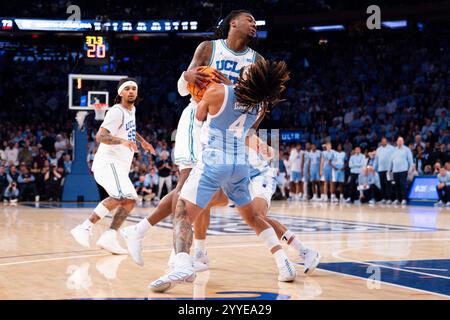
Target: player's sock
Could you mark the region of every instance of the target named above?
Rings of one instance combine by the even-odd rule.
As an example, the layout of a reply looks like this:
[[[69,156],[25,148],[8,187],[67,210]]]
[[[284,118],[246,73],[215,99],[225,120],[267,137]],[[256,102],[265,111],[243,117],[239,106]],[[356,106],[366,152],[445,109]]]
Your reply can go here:
[[[199,252],[204,253],[206,252],[206,240],[204,239],[194,239],[194,249],[195,253]]]
[[[108,208],[104,206],[102,202],[100,202],[96,207],[94,210],[94,213],[101,219],[102,219],[111,211]]]
[[[274,257],[277,265],[280,270],[283,266],[285,266],[287,260],[289,260],[289,259],[286,254],[284,250],[283,249],[279,249],[274,253],[273,254]]]
[[[297,238],[293,232],[289,230],[287,230],[283,235],[281,239],[284,242],[295,249],[296,251],[303,252],[307,249],[307,247],[303,245],[303,243],[299,240]]]
[[[136,230],[139,235],[144,236],[146,233],[152,226],[146,218],[144,219],[142,219],[136,226]]]
[[[93,223],[88,219],[87,219],[80,225],[85,229],[86,229],[90,230],[94,225],[94,223]]]

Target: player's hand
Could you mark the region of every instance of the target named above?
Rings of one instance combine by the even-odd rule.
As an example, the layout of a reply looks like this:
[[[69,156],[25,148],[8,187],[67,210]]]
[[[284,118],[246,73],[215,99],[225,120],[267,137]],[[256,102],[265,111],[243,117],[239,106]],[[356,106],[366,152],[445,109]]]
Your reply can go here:
[[[131,149],[130,150],[134,152],[135,154],[138,150],[136,143],[133,141],[124,140],[121,144],[127,147]]]
[[[224,74],[217,70],[213,70],[212,74],[213,72],[214,77],[211,79],[215,82],[220,84],[221,83],[225,84],[226,85],[233,85],[233,82],[227,77]]]
[[[184,77],[186,81],[193,84],[198,87],[202,89],[211,81],[211,78],[209,74],[204,72],[198,71],[202,68],[200,67],[196,67],[198,68],[193,68],[188,70],[184,72]]]
[[[151,144],[145,141],[141,142],[141,145],[143,149],[153,155],[156,155],[156,151],[155,150]]]
[[[270,161],[275,155],[275,151],[271,146],[265,145],[261,148],[259,148],[259,151],[266,161]]]

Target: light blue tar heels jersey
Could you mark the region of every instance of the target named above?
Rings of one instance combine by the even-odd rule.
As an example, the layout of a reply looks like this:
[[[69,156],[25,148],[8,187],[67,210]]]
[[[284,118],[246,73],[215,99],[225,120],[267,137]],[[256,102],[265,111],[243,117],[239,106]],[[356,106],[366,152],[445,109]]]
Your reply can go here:
[[[244,67],[255,62],[256,60],[256,52],[252,49],[248,47],[244,51],[240,52],[236,52],[228,48],[227,44],[225,39],[221,39],[217,40],[212,40],[212,52],[209,64],[212,67],[216,69],[228,77],[233,83],[237,83],[240,74],[240,70]]]
[[[305,173],[307,172],[310,159],[311,151],[304,151],[304,157],[303,168],[303,172]]]
[[[333,160],[334,152],[334,150],[329,150],[331,151],[322,151],[322,156],[324,159],[324,168],[327,169],[331,169],[331,167],[329,163],[330,160]]]
[[[201,140],[203,144],[202,153],[202,159],[204,163],[221,165],[226,164],[248,164],[245,142],[245,138],[249,130],[256,121],[258,115],[259,109],[248,113],[243,113],[244,107],[237,102],[234,93],[234,87],[223,85],[225,89],[225,94],[223,103],[217,114],[213,115],[208,114],[202,129],[202,135]]]
[[[333,166],[339,169],[342,169],[344,166],[346,157],[346,153],[344,151],[338,152],[339,151],[334,151],[334,156],[332,162]]]
[[[310,152],[309,157],[309,158],[311,162],[311,170],[313,170],[313,168],[319,168],[320,165],[321,153],[320,151],[316,151],[314,152]]]

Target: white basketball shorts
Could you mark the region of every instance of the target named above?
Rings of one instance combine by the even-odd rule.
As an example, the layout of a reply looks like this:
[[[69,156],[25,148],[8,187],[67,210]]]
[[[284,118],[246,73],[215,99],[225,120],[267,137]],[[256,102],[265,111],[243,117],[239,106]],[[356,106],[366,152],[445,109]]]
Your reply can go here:
[[[198,139],[198,128],[195,124],[196,104],[191,102],[183,111],[178,124],[175,140],[174,158],[174,162],[178,165],[180,170],[187,168],[193,168],[197,162],[201,145]]]
[[[110,197],[117,199],[138,199],[136,191],[129,177],[128,170],[125,170],[124,168],[113,163],[104,163],[106,164],[95,168],[94,173],[94,177],[98,184],[100,184],[106,191]]]

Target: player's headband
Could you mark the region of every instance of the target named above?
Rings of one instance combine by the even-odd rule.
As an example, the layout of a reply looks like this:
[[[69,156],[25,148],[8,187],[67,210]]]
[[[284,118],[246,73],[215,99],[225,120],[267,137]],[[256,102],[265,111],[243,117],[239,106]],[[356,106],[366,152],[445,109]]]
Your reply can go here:
[[[119,96],[121,92],[125,87],[130,86],[136,86],[137,89],[138,87],[137,82],[129,80],[131,81],[127,81],[120,85],[120,87],[119,87],[117,92]]]

